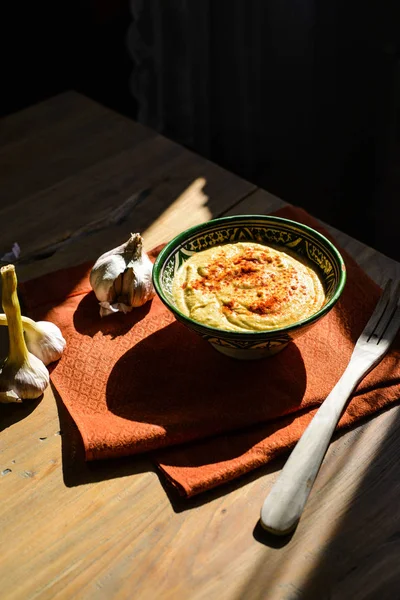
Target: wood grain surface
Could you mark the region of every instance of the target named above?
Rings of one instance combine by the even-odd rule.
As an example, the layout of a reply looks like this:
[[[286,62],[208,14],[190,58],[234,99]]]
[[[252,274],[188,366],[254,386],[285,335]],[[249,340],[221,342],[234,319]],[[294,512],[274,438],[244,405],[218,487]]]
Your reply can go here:
[[[281,459],[233,483],[188,501],[171,496],[146,457],[84,463],[78,433],[57,395],[49,388],[40,402],[0,406],[0,529],[1,535],[0,600],[55,599],[189,599],[370,600],[399,598],[400,582],[400,412],[397,406],[333,440],[296,532],[288,539],[273,538],[261,530],[258,522],[261,505],[285,460]],[[266,213],[284,204],[279,199],[147,129],[71,91],[5,119],[0,124],[0,257],[17,241],[23,250],[18,271],[20,281],[92,258],[125,240],[130,231],[143,231],[147,248],[167,239],[188,226],[223,214]],[[331,230],[340,242],[379,284],[389,276],[400,276],[400,265],[339,232]],[[117,224],[112,219],[114,209],[127,201],[129,210]],[[3,328],[0,339],[4,354],[5,343]]]

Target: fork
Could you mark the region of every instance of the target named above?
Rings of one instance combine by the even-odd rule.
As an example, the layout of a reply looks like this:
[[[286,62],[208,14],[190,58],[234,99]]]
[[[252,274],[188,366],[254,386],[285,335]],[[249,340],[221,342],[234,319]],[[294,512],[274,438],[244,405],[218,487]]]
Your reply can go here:
[[[262,527],[273,534],[282,535],[290,533],[296,526],[300,518],[332,436],[349,397],[367,373],[379,363],[387,352],[400,326],[400,308],[398,302],[400,291],[400,281],[395,287],[389,279],[372,315],[357,341],[348,365],[343,374],[314,416],[295,447],[262,506],[260,519]]]

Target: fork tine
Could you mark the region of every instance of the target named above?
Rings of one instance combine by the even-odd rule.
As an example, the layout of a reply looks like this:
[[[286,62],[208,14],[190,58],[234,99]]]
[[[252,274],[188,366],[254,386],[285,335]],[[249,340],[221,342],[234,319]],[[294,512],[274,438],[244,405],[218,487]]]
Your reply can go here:
[[[384,314],[384,318],[380,321],[375,333],[378,338],[378,344],[383,338],[387,340],[391,334],[392,329],[394,329],[397,318],[396,312],[398,312],[398,301],[400,293],[400,282],[398,282],[395,289],[393,293],[390,301]]]
[[[392,284],[392,279],[389,279],[386,283],[383,291],[377,304],[375,308],[361,335],[364,337],[370,338],[373,334],[380,321],[389,301]]]

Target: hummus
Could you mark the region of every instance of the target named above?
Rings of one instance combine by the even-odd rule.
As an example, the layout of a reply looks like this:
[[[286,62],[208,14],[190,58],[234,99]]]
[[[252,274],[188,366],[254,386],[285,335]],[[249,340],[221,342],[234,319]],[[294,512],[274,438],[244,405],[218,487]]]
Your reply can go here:
[[[229,331],[264,331],[291,325],[312,315],[323,306],[325,299],[324,288],[318,276],[311,266],[300,258],[283,251],[252,242],[238,242],[208,249],[192,255],[178,270],[174,277],[172,291],[177,308],[185,315],[205,325]]]

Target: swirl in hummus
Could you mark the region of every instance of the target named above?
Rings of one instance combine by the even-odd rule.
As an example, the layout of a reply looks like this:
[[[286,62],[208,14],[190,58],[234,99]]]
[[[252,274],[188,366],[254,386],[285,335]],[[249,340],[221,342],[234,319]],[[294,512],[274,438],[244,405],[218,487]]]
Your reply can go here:
[[[238,242],[208,249],[192,255],[178,270],[174,278],[172,292],[177,308],[185,315],[205,325],[225,330],[248,332],[269,330],[287,326],[311,316],[321,308],[325,301],[324,288],[317,274],[305,261],[286,252],[252,242]]]

